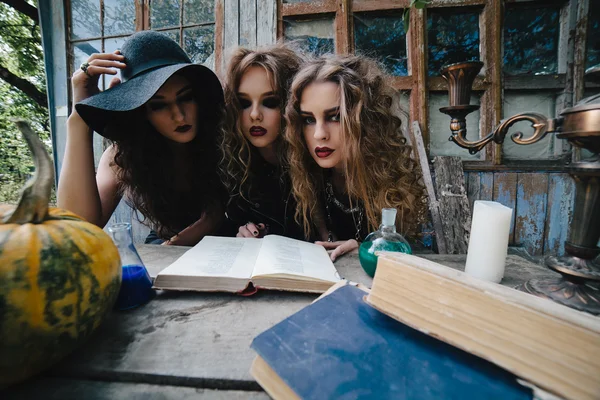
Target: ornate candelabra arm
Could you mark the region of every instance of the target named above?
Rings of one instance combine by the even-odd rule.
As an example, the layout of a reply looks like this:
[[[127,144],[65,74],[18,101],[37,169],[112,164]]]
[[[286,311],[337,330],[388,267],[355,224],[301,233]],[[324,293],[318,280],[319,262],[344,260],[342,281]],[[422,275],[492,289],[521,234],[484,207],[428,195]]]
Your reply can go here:
[[[526,145],[536,143],[545,137],[548,133],[557,131],[557,119],[549,119],[541,114],[528,112],[526,113],[517,114],[505,120],[503,120],[493,133],[495,142],[499,144],[503,143],[506,134],[511,126],[517,122],[522,121],[530,121],[534,130],[533,135],[523,140],[523,132],[516,132],[511,135],[512,141],[520,145]]]
[[[531,112],[515,115],[501,122],[492,133],[481,139],[476,141],[468,141],[466,138],[466,124],[464,117],[452,118],[450,126],[452,135],[449,139],[461,147],[468,149],[471,154],[475,154],[481,150],[491,141],[493,141],[498,144],[502,144],[511,126],[520,121],[530,121],[534,130],[533,135],[523,140],[523,132],[516,132],[511,135],[511,139],[516,143],[520,145],[526,145],[535,143],[541,140],[549,133],[557,131],[558,121],[555,119],[547,119],[544,115]]]
[[[477,141],[468,141],[465,137],[466,133],[466,129],[458,129],[456,130],[452,129],[452,123],[454,120],[451,123],[452,136],[449,137],[449,140],[452,141],[462,148],[468,149],[470,154],[476,154],[486,146],[492,140],[494,135],[493,133]]]

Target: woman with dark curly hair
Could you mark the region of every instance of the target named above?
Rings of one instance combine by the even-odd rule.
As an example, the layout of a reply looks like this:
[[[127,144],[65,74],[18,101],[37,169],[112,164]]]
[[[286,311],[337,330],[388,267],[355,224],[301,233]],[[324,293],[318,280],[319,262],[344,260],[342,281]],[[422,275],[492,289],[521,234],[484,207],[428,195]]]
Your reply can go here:
[[[58,187],[58,206],[75,212],[100,227],[105,226],[122,197],[143,215],[143,222],[154,230],[149,238],[154,243],[184,245],[194,245],[205,235],[216,232],[223,220],[223,205],[226,195],[217,173],[218,156],[217,129],[222,114],[223,96],[221,85],[215,74],[204,66],[193,64],[180,46],[165,35],[150,30],[133,34],[124,44],[121,51],[92,55],[72,77],[74,109],[68,120],[66,149]],[[94,171],[92,130],[111,140],[111,144],[102,155],[97,171]],[[122,82],[114,77],[109,90],[98,92],[98,80],[103,74],[114,75],[121,70]]]
[[[285,126],[282,112],[287,100],[290,83],[302,60],[297,53],[285,45],[280,44],[256,49],[237,48],[229,60],[224,87],[226,115],[221,131],[222,137],[221,147],[222,159],[220,164],[221,174],[230,195],[226,212],[231,234],[235,232],[241,237],[261,237],[266,234],[273,233],[304,240],[303,230],[294,220],[295,205],[291,196],[287,166],[285,143],[281,135]]]
[[[407,145],[400,128],[400,120],[394,113],[394,89],[376,62],[363,56],[326,56],[305,64],[294,79],[286,112],[287,129],[284,136],[289,144],[289,158],[291,181],[298,206],[295,217],[303,224],[305,232],[318,231],[323,241],[318,243],[332,250],[331,259],[355,249],[368,233],[376,229],[380,222],[381,208],[390,207],[398,209],[396,225],[402,235],[413,234],[425,211],[426,202],[420,172],[411,157],[411,147]]]

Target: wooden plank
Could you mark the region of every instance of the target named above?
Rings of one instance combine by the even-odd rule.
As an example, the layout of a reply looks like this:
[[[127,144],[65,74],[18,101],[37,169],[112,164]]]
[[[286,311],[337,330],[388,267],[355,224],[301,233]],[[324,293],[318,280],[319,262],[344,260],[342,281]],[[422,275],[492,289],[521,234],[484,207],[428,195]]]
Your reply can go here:
[[[257,7],[256,20],[257,27],[256,40],[258,46],[273,44],[276,42],[277,26],[277,1],[269,0],[256,0]]]
[[[493,188],[494,174],[491,172],[480,172],[480,191],[479,200],[493,200]]]
[[[215,5],[215,59],[214,57],[215,65],[215,72],[219,77],[223,76],[224,70],[224,27],[225,23],[224,18],[224,0],[216,0]]]
[[[439,208],[439,203],[436,196],[428,160],[420,128],[418,122],[414,121],[412,127],[414,148],[417,155],[417,160],[421,168],[423,179],[427,192],[429,200],[428,203],[436,238],[438,253],[443,254],[447,254],[447,249]]]
[[[469,201],[471,216],[473,209],[474,201],[480,199],[480,172],[467,172],[466,175],[467,190],[467,194]]]
[[[239,16],[239,29],[240,35],[239,42],[240,46],[251,47],[255,47],[257,43],[257,37],[256,0],[239,0],[239,5],[240,9]]]
[[[410,0],[380,0],[376,1],[368,0],[354,0],[353,5],[354,11],[359,12],[383,10],[391,10],[407,8],[411,2]],[[480,6],[485,5],[486,0],[430,0],[427,4],[427,8],[459,7],[462,6]]]
[[[412,87],[413,81],[412,77],[408,76],[394,76],[390,78],[391,82],[391,85],[397,90],[410,90]]]
[[[494,181],[493,200],[500,203],[513,210],[509,238],[509,244],[514,244],[514,226],[516,210],[517,178],[517,173],[494,173]]]
[[[140,31],[144,29],[144,5],[142,0],[136,0],[134,4],[135,4],[135,13],[136,17],[135,22],[135,29],[136,31]]]
[[[435,180],[436,191],[439,201],[439,212],[443,217],[442,222],[443,232],[446,244],[446,251],[450,254],[465,254],[467,253],[471,223],[471,213],[464,181],[464,174],[460,157],[435,156],[434,160]]]
[[[240,42],[239,21],[239,0],[224,0],[224,36],[223,40],[225,55],[227,55],[227,50],[239,46]]]
[[[515,236],[514,240],[516,244],[522,244],[531,255],[543,255],[545,222],[547,205],[548,189],[548,174],[544,173],[519,173],[517,184],[517,195],[515,225]]]
[[[409,46],[408,50],[409,72],[413,79],[413,84],[410,99],[410,117],[411,121],[417,121],[421,128],[424,142],[427,150],[429,149],[429,133],[428,118],[427,93],[425,89],[427,84],[427,78],[426,57],[424,56],[427,52],[425,27],[426,28],[426,9],[416,10],[412,9],[410,16],[410,26],[408,34],[407,32]]]
[[[244,399],[259,400],[268,400],[269,396],[261,391],[223,390],[201,389],[202,388],[143,383],[123,382],[107,382],[69,379],[45,377],[40,377],[2,392],[2,399],[7,400],[40,399],[53,400],[76,399],[96,400],[111,399],[166,399],[175,400],[200,399],[223,400],[227,399],[240,400]]]
[[[597,399],[600,390],[600,318],[574,310],[545,299],[472,277],[460,271],[455,271],[436,263],[415,256],[399,253],[389,253],[379,256],[378,270],[366,302],[403,323],[496,364],[535,385],[560,397],[575,399]]]
[[[504,77],[504,89],[507,90],[513,89],[526,90],[552,90],[554,89],[561,90],[565,87],[566,77],[564,73],[557,73],[559,74],[531,76],[530,75],[512,76],[508,76]]]
[[[549,174],[548,195],[548,203],[545,230],[544,245],[544,255],[564,255],[564,243],[568,237],[570,224],[572,220],[575,194],[575,183],[572,177],[565,173],[560,174],[555,173]]]
[[[507,160],[501,165],[495,165],[478,161],[463,161],[463,168],[465,171],[490,172],[527,172],[531,171],[538,172],[563,172],[565,169],[565,158],[561,160],[528,160],[524,161],[520,160]]]
[[[353,27],[352,4],[352,0],[340,0],[336,3],[338,5],[334,22],[335,38],[335,46],[337,54],[350,54],[354,52],[354,38]]]
[[[297,3],[296,2],[290,3],[282,3],[281,16],[284,17],[291,16],[308,15],[312,15],[326,13],[335,13],[337,8],[336,0],[316,0],[318,1],[313,1]]]
[[[572,90],[573,86],[574,60],[574,48],[575,30],[577,18],[577,2],[573,1],[564,4],[560,12],[560,26],[558,56],[558,72],[566,75],[562,91],[557,95],[555,106],[555,115],[558,116],[565,109],[573,106],[573,94]],[[557,157],[569,151],[570,145],[568,141],[559,139],[554,136],[554,156]]]
[[[588,23],[589,4],[589,0],[578,0],[577,5],[577,15],[574,46],[574,66],[573,89],[574,96],[573,103],[576,103],[584,97],[585,84],[584,79],[586,59],[586,43]]]
[[[486,2],[484,9],[480,17],[481,42],[480,44],[482,61],[486,64],[484,74],[487,81],[491,83],[490,88],[485,91],[481,99],[482,108],[480,114],[480,137],[485,137],[488,133],[493,131],[497,124],[501,121],[503,113],[502,90],[503,81],[502,66],[502,18],[504,14],[503,0],[491,0]],[[494,164],[501,164],[502,160],[502,146],[493,143],[485,147],[485,160],[493,161]]]

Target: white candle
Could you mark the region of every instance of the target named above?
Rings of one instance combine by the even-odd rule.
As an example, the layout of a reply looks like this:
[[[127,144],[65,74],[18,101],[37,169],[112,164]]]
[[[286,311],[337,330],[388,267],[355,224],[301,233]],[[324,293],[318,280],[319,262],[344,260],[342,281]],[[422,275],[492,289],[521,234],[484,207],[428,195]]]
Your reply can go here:
[[[503,277],[507,253],[509,234],[513,210],[499,203],[491,201],[475,201],[465,270],[466,273],[477,278],[497,283],[499,283]]]

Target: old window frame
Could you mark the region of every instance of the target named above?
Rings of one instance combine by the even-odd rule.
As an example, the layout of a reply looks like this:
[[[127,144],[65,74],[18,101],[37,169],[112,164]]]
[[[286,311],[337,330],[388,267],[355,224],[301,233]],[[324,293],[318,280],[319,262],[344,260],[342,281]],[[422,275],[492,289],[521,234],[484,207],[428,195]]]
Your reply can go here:
[[[480,58],[485,64],[485,71],[474,81],[473,90],[482,92],[479,136],[484,137],[495,128],[502,118],[504,90],[555,90],[559,93],[556,103],[556,115],[583,97],[583,76],[585,65],[585,39],[587,31],[587,13],[590,0],[553,0],[549,1],[533,0],[431,0],[423,10],[411,9],[410,28],[407,34],[408,66],[409,76],[394,77],[393,85],[396,89],[410,92],[410,120],[419,122],[427,149],[429,154],[429,134],[428,121],[429,113],[428,92],[447,92],[447,85],[442,77],[429,77],[427,73],[427,52],[413,49],[427,49],[427,9],[444,8],[479,9],[480,47]],[[557,74],[504,76],[502,71],[503,59],[503,20],[506,7],[525,7],[546,6],[550,3],[560,5],[560,26]],[[296,19],[333,16],[335,37],[335,53],[340,54],[354,53],[353,12],[397,12],[410,6],[410,0],[321,0],[306,2],[285,3],[278,0],[277,38],[283,38],[283,18]],[[517,162],[503,162],[501,145],[492,144],[483,149],[481,160],[463,162],[466,170],[532,169],[561,170],[565,159],[531,160],[521,160]],[[566,149],[561,140],[557,142],[553,156],[560,157]],[[472,131],[468,137],[474,138]]]
[[[180,0],[179,21],[179,26],[165,27],[156,29],[157,32],[167,31],[171,31],[178,28],[180,36],[179,40],[179,44],[183,49],[184,45],[184,29],[205,26],[214,26],[214,51],[215,65],[221,65],[216,61],[221,60],[221,50],[220,36],[218,33],[222,31],[223,20],[222,13],[222,7],[218,7],[220,0],[215,0],[215,8],[214,19],[212,22],[208,22],[189,24],[184,24],[184,11],[186,0]],[[100,7],[100,15],[99,15],[101,31],[101,35],[97,37],[73,40],[71,37],[72,24],[71,7],[71,0],[65,0],[65,9],[67,26],[67,32],[66,36],[67,40],[68,57],[67,59],[70,76],[73,72],[73,53],[72,51],[73,43],[95,40],[101,40],[102,44],[101,52],[105,52],[104,43],[104,39],[120,38],[128,35],[104,35],[104,0],[98,0]],[[133,0],[135,8],[135,32],[152,29],[150,13],[152,0]]]

